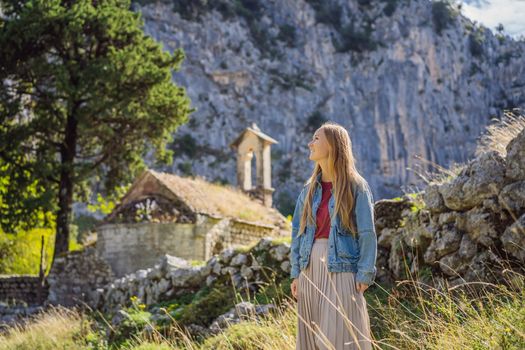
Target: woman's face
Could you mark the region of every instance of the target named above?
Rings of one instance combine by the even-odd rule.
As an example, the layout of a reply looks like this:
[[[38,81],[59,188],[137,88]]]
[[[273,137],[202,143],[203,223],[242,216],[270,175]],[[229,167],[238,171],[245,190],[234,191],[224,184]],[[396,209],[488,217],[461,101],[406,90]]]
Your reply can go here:
[[[309,159],[313,161],[318,161],[325,158],[328,158],[329,150],[329,145],[325,136],[324,130],[320,127],[314,134],[311,141],[307,144],[310,149],[310,155]]]

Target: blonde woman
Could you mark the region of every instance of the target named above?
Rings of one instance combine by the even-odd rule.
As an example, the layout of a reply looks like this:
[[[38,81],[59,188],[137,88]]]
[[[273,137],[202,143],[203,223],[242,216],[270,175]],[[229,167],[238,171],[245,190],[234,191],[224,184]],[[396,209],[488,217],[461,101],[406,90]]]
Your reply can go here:
[[[304,350],[325,349],[354,349],[365,350],[372,349],[370,322],[364,292],[374,281],[376,273],[377,240],[374,223],[373,197],[367,182],[357,171],[348,132],[336,122],[326,122],[316,131],[308,145],[310,149],[310,160],[315,162],[314,170],[298,196],[292,222],[292,238],[290,258],[291,263],[292,293],[297,300],[298,326],[296,349]]]

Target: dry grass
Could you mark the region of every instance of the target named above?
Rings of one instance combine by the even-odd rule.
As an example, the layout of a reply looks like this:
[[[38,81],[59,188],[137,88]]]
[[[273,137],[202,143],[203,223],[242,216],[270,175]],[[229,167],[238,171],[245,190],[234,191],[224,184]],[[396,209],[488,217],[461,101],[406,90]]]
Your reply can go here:
[[[521,114],[518,109],[511,111],[505,111],[502,119],[492,119],[495,123],[486,127],[486,131],[479,139],[477,147],[475,151],[475,157],[490,151],[496,151],[506,157],[506,148],[509,142],[519,134],[525,127],[525,115]],[[439,185],[449,182],[457,176],[465,168],[466,164],[452,162],[448,168],[443,167],[436,163],[418,156],[413,157],[420,162],[415,164],[413,168],[406,168],[412,171],[428,185]],[[404,190],[405,193],[420,192],[420,188],[409,188]]]
[[[398,282],[397,287],[387,291],[379,284],[365,293],[374,333],[372,341],[374,349],[401,349],[405,350],[428,349],[521,349],[525,347],[525,276],[507,270],[507,286],[480,282],[451,287],[446,285],[434,288],[413,279]],[[202,343],[196,342],[175,323],[166,335],[155,330],[148,335],[144,334],[128,343],[125,349],[179,349],[196,350],[213,349],[248,350],[295,349],[296,329],[298,318],[295,301],[290,298],[284,301],[276,314],[259,319],[254,316],[240,323],[231,325],[218,335],[208,338]],[[61,308],[52,310],[40,316],[26,328],[17,327],[4,336],[0,336],[0,349],[88,349],[87,342],[81,337],[88,332],[82,327],[82,318],[77,312]]]
[[[295,303],[290,299],[286,299],[281,307],[277,309],[277,314],[262,318],[257,319],[254,315],[250,316],[248,320],[232,325],[227,328],[220,334],[214,337],[209,338],[198,348],[203,350],[226,349],[265,350],[282,349],[295,349],[295,340],[297,317],[295,310]]]
[[[385,332],[382,342],[390,348],[401,349],[512,349],[522,349],[525,345],[525,303],[524,276],[509,272],[509,279],[513,279],[509,287],[480,282],[476,283],[466,283],[458,287],[448,287],[444,290],[431,288],[415,281],[405,281],[407,287],[404,292],[395,292],[389,294],[387,303],[377,306]]]
[[[438,288],[431,287],[412,278],[404,281],[400,281],[397,287],[388,291],[378,284],[374,291],[366,292],[368,307],[374,329],[371,341],[374,349],[401,349],[405,350],[428,349],[432,350],[445,349],[522,349],[525,345],[525,276],[507,270],[508,287],[481,282],[464,284],[456,287],[442,286]],[[242,349],[250,350],[295,349],[298,316],[295,301],[290,298],[285,300],[275,315],[260,319],[253,315],[243,322],[231,325],[218,335],[209,338],[201,344],[194,342],[175,325],[172,335],[167,337],[159,336],[138,341],[135,345],[147,348],[152,344],[167,346],[178,349],[197,350],[233,350]],[[328,348],[335,349],[327,340]],[[319,337],[324,336],[311,328]]]
[[[6,334],[0,336],[0,350],[28,350],[51,349],[84,349],[83,341],[76,336],[81,335],[81,323],[82,317],[78,312],[60,307],[56,307],[35,316],[33,321],[25,327],[21,326],[17,326],[10,328]]]
[[[517,136],[521,131],[525,129],[525,116],[518,109],[510,111],[505,111],[502,119],[501,120],[494,118],[495,123],[486,127],[486,131],[480,138],[477,148],[475,152],[475,156],[491,151],[496,151],[503,156],[506,156],[506,148],[509,142]]]
[[[458,163],[452,162],[449,168],[445,168],[434,162],[425,159],[419,156],[414,156],[420,163],[415,165],[413,169],[409,167],[407,169],[414,172],[415,174],[423,180],[426,185],[440,185],[446,183],[450,181],[459,175],[461,171],[465,168],[466,164],[462,163]],[[405,191],[406,193],[419,192],[419,190],[412,190],[410,191]],[[434,170],[426,170],[429,168]]]
[[[244,220],[270,224],[274,224],[275,219],[275,215],[265,206],[252,199],[238,188],[234,186],[211,183],[199,176],[189,177],[182,177],[175,174],[170,174],[161,172],[157,172],[150,170],[154,175],[162,181],[175,193],[184,198],[185,202],[200,210],[221,215],[228,217],[239,218]]]

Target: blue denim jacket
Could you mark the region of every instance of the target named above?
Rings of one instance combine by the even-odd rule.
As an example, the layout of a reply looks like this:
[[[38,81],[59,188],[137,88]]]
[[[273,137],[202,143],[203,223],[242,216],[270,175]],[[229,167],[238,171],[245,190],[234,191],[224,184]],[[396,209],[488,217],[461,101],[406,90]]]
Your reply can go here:
[[[357,238],[353,237],[350,231],[342,227],[338,214],[332,219],[328,243],[327,267],[329,272],[356,272],[356,282],[364,283],[369,285],[373,283],[377,270],[375,266],[377,254],[377,239],[374,222],[374,201],[370,188],[366,182],[366,186],[357,188],[354,216],[358,233]],[[302,235],[298,235],[300,219],[309,184],[306,184],[303,188],[297,199],[292,221],[292,238],[290,255],[291,269],[290,278],[297,278],[301,271],[307,267],[314,239],[316,224],[312,225],[307,223],[305,231]],[[322,197],[321,174],[316,178],[316,187],[313,198],[312,211],[314,219]],[[331,196],[328,206],[329,212],[333,215],[335,196]]]

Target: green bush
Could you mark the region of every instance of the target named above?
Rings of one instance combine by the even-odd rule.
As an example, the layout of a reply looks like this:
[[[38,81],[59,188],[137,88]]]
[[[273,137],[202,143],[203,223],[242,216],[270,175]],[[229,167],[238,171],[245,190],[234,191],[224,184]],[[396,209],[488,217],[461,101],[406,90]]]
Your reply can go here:
[[[314,10],[315,12],[316,21],[319,23],[330,24],[334,26],[334,28],[339,29],[341,26],[341,16],[342,10],[340,5],[336,4],[323,0],[306,0]]]
[[[441,36],[442,31],[449,27],[454,21],[457,15],[454,11],[450,3],[446,0],[441,0],[432,2],[432,16],[434,27],[437,33]]]
[[[174,139],[170,148],[180,155],[185,155],[191,158],[195,158],[200,151],[199,144],[198,146],[197,140],[190,134],[188,133],[181,136],[179,136]]]
[[[284,25],[279,26],[279,33],[277,37],[278,40],[282,41],[288,45],[290,47],[295,47],[296,45],[296,31],[294,26],[288,24],[284,24]]]
[[[385,0],[386,2],[386,4],[384,8],[383,7],[383,12],[386,16],[390,17],[395,11],[397,7],[397,1],[399,0]]]
[[[192,176],[193,174],[192,163],[189,161],[187,161],[180,164],[179,163],[177,168],[181,171],[184,176]]]
[[[110,333],[108,339],[109,344],[113,347],[120,348],[130,344],[131,341],[138,339],[143,332],[145,327],[152,322],[150,320],[151,314],[147,311],[141,310],[135,307],[126,310],[130,318],[125,319],[117,327],[113,327],[113,329]]]
[[[1,233],[0,236],[0,274],[6,273],[10,270],[10,266],[12,266],[14,262],[16,256],[20,254],[19,250],[19,246],[15,245],[15,240],[11,238],[6,234]]]
[[[277,281],[271,281],[268,285],[261,287],[255,296],[255,300],[257,304],[271,304],[280,305],[287,298],[291,295],[291,285],[292,279],[286,278],[279,282],[278,284]]]
[[[286,191],[281,191],[280,195],[277,197],[276,204],[277,209],[285,216],[293,214],[295,206],[295,202],[296,198],[293,198],[293,195]],[[290,169],[289,167],[285,167],[285,168]],[[290,172],[289,169],[288,172]]]
[[[223,286],[211,289],[208,293],[197,299],[185,307],[181,314],[180,321],[185,324],[193,323],[204,326],[208,326],[215,318],[225,313],[235,305],[235,293],[232,287]]]
[[[483,39],[480,34],[470,33],[468,40],[469,40],[469,47],[471,54],[475,57],[479,57],[483,56],[484,51],[483,48]]]
[[[80,215],[76,217],[75,218],[73,222],[77,226],[77,230],[78,232],[76,241],[78,242],[82,242],[85,236],[95,228],[97,224],[98,224],[102,221],[92,216],[86,215]]]
[[[340,39],[338,40],[334,39],[333,42],[337,52],[346,52],[348,51],[361,52],[374,50],[378,45],[372,37],[372,29],[370,23],[367,24],[364,29],[355,29],[353,23],[349,23],[349,24],[343,27],[340,32]]]
[[[305,125],[304,131],[306,132],[313,133],[318,128],[325,122],[328,121],[320,111],[316,110],[308,117],[306,127]]]

